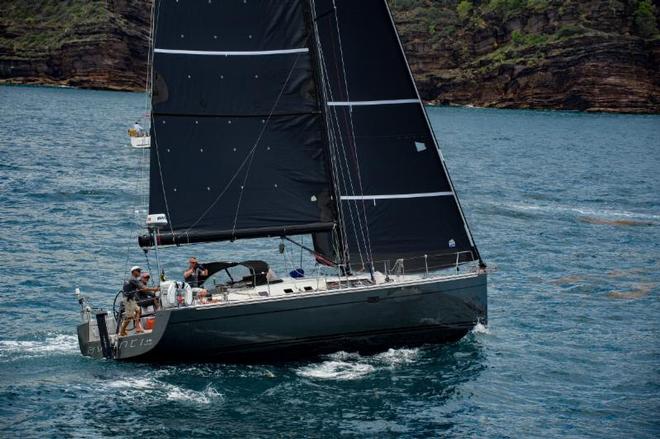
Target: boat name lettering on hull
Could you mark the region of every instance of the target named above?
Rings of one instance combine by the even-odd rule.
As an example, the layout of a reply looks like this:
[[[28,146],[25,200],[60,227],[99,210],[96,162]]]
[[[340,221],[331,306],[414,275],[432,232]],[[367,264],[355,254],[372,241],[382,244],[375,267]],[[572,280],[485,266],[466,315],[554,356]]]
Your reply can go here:
[[[119,349],[131,348],[142,347],[148,347],[153,345],[153,338],[144,338],[138,339],[134,338],[130,340],[122,340],[119,345]],[[102,354],[102,349],[100,343],[95,343],[94,345],[90,345],[87,350],[87,355],[91,356],[100,355]]]
[[[122,340],[119,345],[119,349],[128,348],[143,347],[151,346],[153,342],[152,338],[148,338],[144,339],[140,339]]]

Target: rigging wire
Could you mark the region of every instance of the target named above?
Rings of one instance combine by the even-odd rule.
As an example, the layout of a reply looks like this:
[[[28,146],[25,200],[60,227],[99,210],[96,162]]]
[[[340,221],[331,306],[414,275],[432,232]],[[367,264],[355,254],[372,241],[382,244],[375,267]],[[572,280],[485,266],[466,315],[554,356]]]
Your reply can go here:
[[[338,178],[336,155],[332,149],[332,145],[334,136],[330,124],[330,118],[327,108],[321,110],[325,120],[326,134],[328,145],[329,173],[332,185],[338,223],[339,227],[334,227],[330,233],[329,238],[332,254],[340,260],[335,264],[338,271],[338,275],[341,275],[341,266],[344,266],[348,260],[348,245],[345,232],[343,207],[339,198],[339,194],[341,187]],[[313,47],[316,49],[319,79],[317,84],[322,95],[321,106],[328,102],[328,87],[326,87],[326,82],[320,37],[318,29],[318,21],[320,17],[316,15],[316,4],[315,0],[310,0],[311,30],[313,30]],[[331,13],[327,12],[323,15]]]
[[[255,155],[258,146],[274,112],[277,107],[286,87],[287,86],[300,57],[300,53],[298,53],[295,58],[292,66],[267,117],[256,140],[254,145],[249,154],[251,156],[249,161],[241,187],[238,201],[236,207],[232,231],[232,235],[235,235],[236,228],[241,202],[247,181]]]
[[[344,209],[342,205],[340,197],[342,190],[342,184],[346,186],[341,168],[337,161],[338,149],[338,144],[332,121],[332,115],[326,108],[325,115],[328,137],[331,166],[332,170],[331,175],[333,179],[334,185],[338,193],[334,194],[337,198],[336,203],[338,216],[340,227],[344,232],[337,236],[334,241],[336,254],[339,254],[338,247],[339,243],[338,240],[342,241],[344,255],[341,255],[341,260],[345,262],[348,261],[348,248],[347,235],[345,227],[345,220]],[[316,46],[318,51],[321,82],[320,86],[324,97],[325,102],[333,99],[332,90],[328,76],[327,67],[316,20],[313,20],[314,24],[315,37],[317,42]],[[349,203],[349,213],[352,222],[354,222],[351,209]],[[312,0],[312,6],[314,11],[316,11],[316,5],[315,0]],[[362,260],[362,256],[358,247],[358,252]],[[339,134],[340,140],[342,136]]]
[[[345,189],[340,192],[348,192],[349,187],[351,195],[356,193],[353,184],[351,174],[347,170],[347,175],[344,174],[342,164],[337,165],[337,158],[342,159],[346,164],[346,169],[350,171],[350,166],[341,132],[341,127],[338,114],[337,109],[333,107],[327,113],[326,121],[329,129],[329,139],[331,143],[330,147],[335,149],[334,156],[331,155],[332,164],[336,177],[336,187]],[[365,266],[361,248],[363,244],[366,252],[369,250],[358,206],[348,201],[347,206],[349,215],[357,243],[357,251],[363,266]],[[331,100],[335,100],[330,85],[326,89],[325,85],[331,82],[327,79],[329,75],[322,46],[319,43],[319,56],[321,59],[321,71],[323,88],[327,102],[328,92]],[[341,236],[344,243],[344,251],[348,254],[348,248],[346,228],[346,222],[340,218],[340,223],[345,233]],[[339,214],[342,215],[343,205],[339,201],[338,206]],[[315,27],[317,39],[319,42],[318,27]],[[360,242],[360,234],[362,238],[362,245]],[[356,226],[355,215],[358,220]],[[357,212],[354,216],[353,210]],[[341,76],[338,70],[337,75]],[[314,3],[314,9],[317,9]],[[336,16],[336,6],[335,11]]]
[[[187,233],[200,222],[217,203],[228,190],[239,175],[242,170],[247,164],[250,165],[254,156],[254,153],[260,142],[271,118],[280,99],[298,61],[300,54],[297,54],[291,69],[288,74],[286,79],[277,97],[275,102],[263,124],[255,143],[241,164],[217,197],[214,200],[205,210],[184,232]],[[233,233],[235,231],[236,217],[235,217]],[[240,206],[240,197],[239,199],[239,204],[237,207],[237,213]],[[249,172],[249,167],[244,181],[244,183]],[[241,189],[241,196],[242,198],[243,189]]]
[[[341,185],[339,179],[339,167],[337,163],[336,153],[333,149],[333,144],[337,144],[331,126],[331,118],[326,106],[326,111],[323,111],[327,131],[328,143],[328,150],[331,170],[330,174],[335,190],[335,203],[339,225],[339,228],[333,229],[331,237],[334,254],[339,256],[339,262],[338,267],[348,261],[348,244],[346,236],[344,218],[344,210],[340,199]],[[319,17],[315,17],[316,11],[316,4],[315,0],[311,0],[312,12],[313,14],[312,19],[315,41],[314,45],[317,50],[320,81],[319,87],[323,96],[322,105],[329,101],[328,94],[332,92],[328,84],[326,65],[323,56],[323,51],[317,24]]]
[[[342,185],[339,186],[342,193],[348,192],[354,193],[352,178],[349,172],[344,172],[344,161],[346,164],[346,168],[348,168],[348,162],[345,156],[344,145],[340,132],[339,121],[335,112],[332,109],[329,123],[332,127],[333,131],[332,137],[334,142],[333,146],[336,155],[339,161],[337,167],[337,173]],[[357,233],[358,229],[364,241],[364,235],[359,215],[356,211],[356,207],[350,200],[347,204],[348,213],[358,245],[357,246],[358,255],[362,264],[364,265],[364,259],[360,242],[360,237]],[[346,240],[346,249],[350,248]],[[345,225],[345,221],[344,224],[345,235],[347,235]],[[341,202],[341,194],[339,194],[339,202]],[[334,119],[331,118],[334,114]],[[357,225],[356,222],[356,215],[357,217]],[[337,131],[336,135],[334,130]]]
[[[153,91],[153,73],[154,41],[156,0],[154,0],[151,5],[150,16],[150,24],[148,36],[147,66],[145,89],[145,96],[144,115],[151,114],[151,102]],[[148,212],[148,183],[145,183],[141,192],[143,196],[142,204]],[[147,148],[143,148],[141,158],[143,165],[142,169],[144,174],[147,174],[148,168],[148,163],[146,160]],[[144,181],[144,175],[141,175],[141,181]],[[151,127],[151,117],[149,117],[150,121],[149,132]]]
[[[344,59],[342,40],[339,24],[338,14],[336,12],[337,8],[335,0],[333,0],[333,6],[335,10],[335,22],[339,47],[340,57],[343,74],[343,80],[346,96],[346,100],[350,103],[350,97],[348,87],[346,67]],[[349,117],[351,132],[351,136],[349,140],[352,144],[357,173],[358,183],[360,195],[363,195],[363,191],[361,175],[356,143],[355,138],[355,131],[352,112],[353,112],[352,107],[349,107]],[[369,263],[372,264],[373,260],[367,216],[366,211],[365,201],[362,199],[362,214],[364,218],[366,233],[366,239],[365,244],[367,247],[366,251],[369,258]],[[373,266],[368,270],[373,271]]]
[[[146,148],[142,148],[140,152],[140,160],[137,171],[137,178],[134,192],[141,195],[141,200],[137,209],[134,208],[130,213],[131,222],[134,226],[138,236],[141,228],[137,219],[140,207],[144,207],[148,208],[147,204],[148,200],[148,184],[144,184],[144,180],[148,164],[146,160]],[[143,110],[143,117],[149,110],[151,98],[151,89],[152,83],[151,78],[153,70],[153,37],[155,26],[155,22],[156,0],[151,5],[149,17],[151,21],[147,38],[147,60],[146,65],[145,96]],[[130,267],[130,259],[132,238],[132,234],[129,234],[129,238],[127,242],[125,267]],[[149,260],[147,256],[147,266]],[[124,276],[122,271],[122,281]]]
[[[336,107],[331,107],[328,112],[329,116],[328,125],[330,129],[332,141],[332,146],[335,150],[335,172],[338,178],[342,182],[338,186],[342,192],[346,192],[355,193],[352,178],[349,172],[344,173],[343,163],[336,164],[337,159],[346,163],[346,169],[350,169],[350,165],[346,153],[346,149],[341,132],[341,127]],[[360,234],[366,250],[366,239],[362,222],[358,211],[354,216],[354,210],[357,211],[359,207],[350,201],[347,203],[349,216],[354,230],[356,238],[358,255],[363,266],[365,265],[360,242]],[[325,55],[321,46],[319,47],[321,59],[322,74],[324,78],[324,83],[331,83],[328,79],[327,63],[325,61]],[[330,100],[334,100],[332,89],[328,85],[328,92]],[[346,241],[346,234],[345,222],[341,221],[344,226],[344,238]],[[349,248],[348,243],[345,241],[345,249]],[[341,198],[337,201],[341,204]],[[357,216],[357,226],[356,223],[355,216]]]

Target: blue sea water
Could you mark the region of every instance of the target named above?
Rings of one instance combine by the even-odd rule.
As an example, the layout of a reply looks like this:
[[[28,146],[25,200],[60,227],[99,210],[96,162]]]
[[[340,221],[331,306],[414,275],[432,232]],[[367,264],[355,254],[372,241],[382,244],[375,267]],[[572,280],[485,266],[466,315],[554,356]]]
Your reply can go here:
[[[370,357],[342,351],[317,360],[277,365],[234,365],[212,364],[170,365],[124,364],[81,357],[74,330],[79,318],[73,291],[78,286],[98,305],[109,305],[130,263],[146,264],[134,238],[144,218],[147,153],[127,147],[126,129],[143,111],[144,95],[138,94],[46,88],[0,87],[0,326],[0,437],[100,437],[104,436],[221,437],[626,437],[660,437],[660,344],[659,340],[660,224],[660,116],[642,116],[430,107],[429,114],[482,255],[492,270],[489,280],[489,322],[453,345],[391,350]],[[262,257],[278,263],[277,242],[245,241],[163,251],[163,262],[168,273],[178,274],[192,251],[204,259]]]

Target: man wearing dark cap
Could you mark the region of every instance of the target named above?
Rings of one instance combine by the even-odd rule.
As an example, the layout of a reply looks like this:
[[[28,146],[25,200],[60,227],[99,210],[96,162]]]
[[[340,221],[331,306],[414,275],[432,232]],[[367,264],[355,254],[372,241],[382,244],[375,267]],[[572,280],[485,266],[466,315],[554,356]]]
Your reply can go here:
[[[140,278],[141,288],[138,292],[137,297],[138,304],[142,307],[153,305],[157,311],[159,307],[158,304],[158,300],[156,296],[156,292],[159,291],[159,287],[149,287],[148,285],[151,277],[148,272],[141,272]]]
[[[200,303],[205,303],[208,294],[207,290],[201,287],[205,279],[208,275],[208,271],[204,266],[199,264],[196,257],[191,257],[189,260],[189,268],[183,273],[185,281],[190,285],[193,293]]]

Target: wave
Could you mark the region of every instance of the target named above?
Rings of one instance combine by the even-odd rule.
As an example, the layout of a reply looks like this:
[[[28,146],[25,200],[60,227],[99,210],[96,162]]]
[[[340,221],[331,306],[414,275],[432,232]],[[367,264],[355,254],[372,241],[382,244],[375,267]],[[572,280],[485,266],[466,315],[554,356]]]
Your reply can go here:
[[[555,216],[559,213],[572,216],[583,223],[622,226],[651,226],[660,223],[660,215],[651,213],[646,213],[612,209],[596,209],[587,207],[575,206],[576,207],[555,204],[545,205],[522,203],[493,203],[488,207],[495,212],[503,215],[517,218],[532,217],[539,215],[551,215]]]
[[[224,396],[211,385],[209,385],[203,390],[195,390],[182,387],[161,381],[155,376],[143,378],[137,378],[129,377],[116,379],[112,381],[106,381],[95,388],[113,393],[130,400],[136,398],[142,399],[146,398],[150,400],[159,401],[163,399],[180,402],[207,405],[215,402],[224,400]]]
[[[219,399],[225,399],[214,387],[210,385],[203,391],[196,391],[175,386],[169,384],[169,388],[167,392],[167,400],[185,402],[191,402],[199,404],[209,404]]]
[[[79,350],[77,337],[73,335],[69,335],[59,334],[61,335],[48,336],[43,340],[0,340],[0,359],[7,361],[12,360],[53,355],[60,355],[78,353]]]
[[[511,203],[502,205],[515,210],[530,211],[537,211],[547,213],[555,213],[557,212],[572,213],[584,216],[588,216],[600,218],[603,217],[616,219],[618,217],[638,219],[639,220],[656,221],[660,220],[660,215],[648,213],[635,212],[623,210],[605,209],[596,209],[585,207],[575,207],[559,205],[540,205],[521,203]]]
[[[371,356],[363,356],[357,353],[352,353],[341,351],[326,356],[327,360],[320,363],[311,364],[307,366],[301,367],[295,370],[296,374],[302,377],[325,380],[357,380],[382,370],[395,368],[405,365],[414,363],[417,359],[419,355],[419,349],[410,349],[403,348],[399,349],[393,349]]]
[[[588,279],[587,276],[579,274],[572,274],[570,275],[566,275],[550,281],[550,283],[561,286],[564,285],[573,285],[584,281]]]
[[[472,334],[479,335],[487,335],[491,334],[491,333],[488,327],[480,322],[479,321],[471,331]]]
[[[419,356],[419,349],[411,349],[401,348],[399,349],[389,349],[388,351],[380,353],[372,357],[372,359],[388,367],[396,367],[402,365],[413,363]]]

